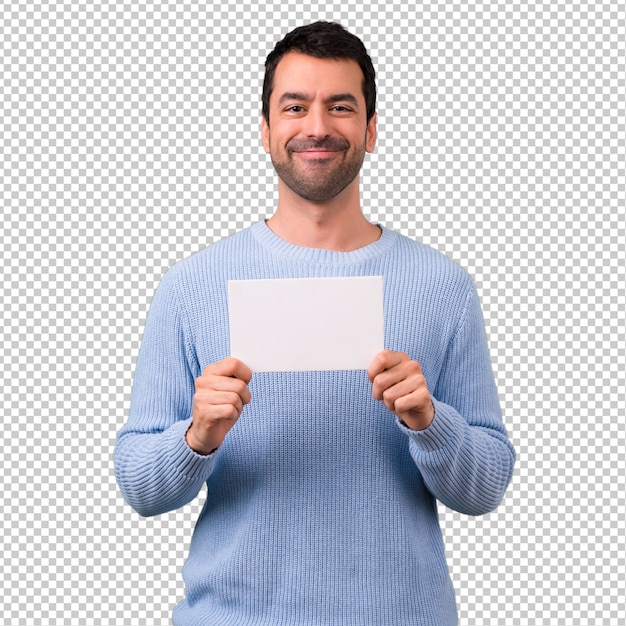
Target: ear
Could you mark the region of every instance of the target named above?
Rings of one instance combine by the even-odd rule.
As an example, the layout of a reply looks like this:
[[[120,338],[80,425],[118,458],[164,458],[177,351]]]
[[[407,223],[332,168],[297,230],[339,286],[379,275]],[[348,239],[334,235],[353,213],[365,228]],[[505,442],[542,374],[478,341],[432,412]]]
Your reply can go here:
[[[270,152],[269,129],[269,125],[264,115],[262,115],[261,126],[261,136],[263,145],[265,152],[269,154]]]
[[[369,153],[373,152],[376,143],[377,133],[377,115],[375,112],[372,117],[368,123],[366,131],[366,151]]]

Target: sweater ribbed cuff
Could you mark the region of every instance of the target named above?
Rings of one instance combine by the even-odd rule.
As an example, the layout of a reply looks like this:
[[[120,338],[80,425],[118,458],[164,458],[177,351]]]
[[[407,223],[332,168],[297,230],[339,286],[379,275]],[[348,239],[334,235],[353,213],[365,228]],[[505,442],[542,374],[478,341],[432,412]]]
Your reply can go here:
[[[171,426],[167,433],[170,435],[170,457],[173,465],[181,475],[190,480],[206,479],[210,476],[217,454],[217,450],[209,455],[201,455],[195,452],[186,442],[185,435],[191,424],[191,419],[182,421],[178,422]]]
[[[435,417],[429,426],[425,430],[416,431],[409,428],[399,420],[397,420],[398,427],[409,436],[422,451],[427,452],[432,452],[442,449],[458,436],[458,427],[457,423],[458,415],[447,405],[433,399],[433,403],[435,408]]]

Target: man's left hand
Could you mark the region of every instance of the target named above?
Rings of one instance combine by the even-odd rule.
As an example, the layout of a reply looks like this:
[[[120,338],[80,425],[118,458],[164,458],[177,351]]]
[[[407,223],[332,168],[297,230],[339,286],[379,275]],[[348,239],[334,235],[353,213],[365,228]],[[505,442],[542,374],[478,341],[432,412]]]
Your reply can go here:
[[[386,407],[408,426],[411,430],[422,430],[428,427],[434,418],[435,410],[420,364],[404,353],[385,350],[376,355],[367,371],[368,375],[373,387],[372,391],[374,398],[383,402]]]

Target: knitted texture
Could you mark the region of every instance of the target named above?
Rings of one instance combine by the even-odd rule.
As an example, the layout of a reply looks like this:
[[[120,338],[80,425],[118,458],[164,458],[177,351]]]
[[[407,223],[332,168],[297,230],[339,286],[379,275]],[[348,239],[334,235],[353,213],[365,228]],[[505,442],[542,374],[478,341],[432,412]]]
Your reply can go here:
[[[189,503],[207,483],[207,499],[195,529],[185,570],[186,598],[174,609],[174,625],[249,626],[449,626],[457,623],[455,602],[438,520],[436,499],[462,513],[477,515],[491,511],[499,504],[512,475],[515,454],[504,429],[490,363],[483,319],[472,279],[444,255],[384,228],[377,242],[350,253],[297,247],[276,237],[263,221],[209,247],[170,268],[156,291],[149,313],[135,373],[129,419],[118,435],[115,452],[116,479],[128,503],[144,516],[157,515]],[[405,352],[420,363],[435,403],[436,418],[425,431],[410,431],[372,395],[366,371],[255,373],[250,383],[252,399],[218,450],[210,456],[197,455],[183,439],[190,424],[195,380],[207,365],[229,356],[227,280],[242,279],[382,275],[384,280],[385,348]]]

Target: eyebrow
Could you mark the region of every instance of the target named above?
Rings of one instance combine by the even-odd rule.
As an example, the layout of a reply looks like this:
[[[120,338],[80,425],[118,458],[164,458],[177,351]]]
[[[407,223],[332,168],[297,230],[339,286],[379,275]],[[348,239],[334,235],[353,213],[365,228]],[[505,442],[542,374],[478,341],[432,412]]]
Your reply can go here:
[[[347,102],[351,103],[356,107],[358,107],[358,100],[352,93],[347,92],[345,93],[339,93],[329,96],[325,101],[326,103]],[[286,102],[295,100],[308,102],[312,99],[310,95],[302,92],[284,92],[279,99],[279,104],[283,104]]]

